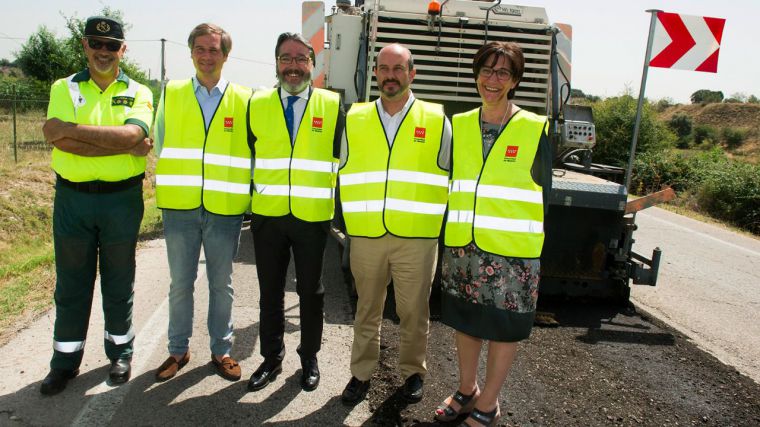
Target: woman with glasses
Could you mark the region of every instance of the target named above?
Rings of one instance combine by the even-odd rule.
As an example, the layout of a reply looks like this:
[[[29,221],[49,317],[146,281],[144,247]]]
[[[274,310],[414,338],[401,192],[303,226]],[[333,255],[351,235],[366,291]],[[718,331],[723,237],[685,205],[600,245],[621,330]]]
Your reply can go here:
[[[458,389],[436,409],[435,419],[448,422],[470,413],[463,425],[495,425],[500,417],[498,398],[515,357],[518,342],[529,337],[537,303],[541,251],[543,243],[543,218],[551,181],[551,153],[546,131],[546,117],[523,110],[512,101],[523,74],[525,62],[521,48],[515,43],[489,42],[478,50],[473,60],[473,70],[482,107],[454,116],[452,121],[453,133],[451,184],[442,269],[442,321],[455,329],[460,381]],[[481,388],[477,377],[480,352],[483,340],[488,341],[486,376]]]

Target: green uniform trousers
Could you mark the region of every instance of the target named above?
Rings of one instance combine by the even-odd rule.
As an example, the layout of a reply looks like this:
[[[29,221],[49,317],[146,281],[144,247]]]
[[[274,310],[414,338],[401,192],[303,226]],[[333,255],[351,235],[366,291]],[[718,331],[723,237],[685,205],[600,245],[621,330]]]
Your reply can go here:
[[[134,333],[132,325],[133,288],[135,276],[135,254],[137,237],[144,210],[141,181],[123,190],[107,193],[83,192],[65,185],[59,181],[56,185],[53,220],[54,242],[57,278],[55,291],[56,317],[54,329],[54,352],[51,362],[51,368],[64,369],[77,369],[81,363],[88,327],[98,263],[100,267],[101,290],[105,324],[104,343],[108,359],[131,358]]]

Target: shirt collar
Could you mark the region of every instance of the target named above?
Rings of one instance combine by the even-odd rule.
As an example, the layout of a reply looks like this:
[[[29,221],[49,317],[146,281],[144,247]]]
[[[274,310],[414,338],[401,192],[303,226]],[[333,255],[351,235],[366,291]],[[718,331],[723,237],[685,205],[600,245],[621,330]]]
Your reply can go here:
[[[85,69],[76,74],[71,80],[76,83],[83,82],[90,80],[91,76],[88,68]],[[116,81],[121,81],[128,85],[129,83],[129,78],[120,67],[119,69],[119,73],[117,76]]]
[[[409,93],[409,97],[407,101],[397,115],[400,113],[403,113],[408,110],[411,105],[415,99],[414,95],[410,89]],[[377,109],[384,115],[388,117],[395,117],[387,113],[384,109],[380,97],[376,101]]]
[[[307,86],[303,91],[295,95],[296,96],[305,100],[308,100],[311,89],[311,86]],[[281,88],[279,89],[280,93],[281,100],[285,100],[290,96],[294,96]]]
[[[221,95],[225,91],[228,84],[227,80],[221,77],[217,83],[208,94],[213,94],[214,90],[217,89]],[[201,88],[206,88],[201,85],[196,76],[193,76],[192,79],[193,89],[195,93]]]

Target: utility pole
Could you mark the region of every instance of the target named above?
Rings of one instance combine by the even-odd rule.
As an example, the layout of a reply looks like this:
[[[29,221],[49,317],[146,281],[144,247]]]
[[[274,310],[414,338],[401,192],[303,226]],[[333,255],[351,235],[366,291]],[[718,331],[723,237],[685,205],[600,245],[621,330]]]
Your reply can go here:
[[[166,41],[165,37],[160,39],[161,43],[161,91],[163,94],[163,90],[165,85],[166,78],[165,59],[165,45]]]

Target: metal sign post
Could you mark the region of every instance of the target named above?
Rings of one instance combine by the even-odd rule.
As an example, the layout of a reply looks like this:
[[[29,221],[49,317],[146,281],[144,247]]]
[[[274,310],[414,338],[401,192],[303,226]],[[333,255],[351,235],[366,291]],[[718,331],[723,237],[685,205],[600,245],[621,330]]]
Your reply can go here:
[[[637,143],[643,106],[645,90],[653,41],[653,37],[657,15],[660,10],[652,9],[646,11],[651,13],[650,25],[645,58],[640,89],[634,127],[632,143],[630,150],[625,179],[625,187],[630,192],[630,184],[634,159]]]

